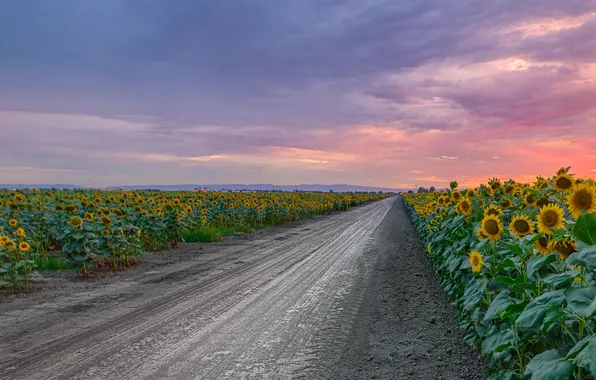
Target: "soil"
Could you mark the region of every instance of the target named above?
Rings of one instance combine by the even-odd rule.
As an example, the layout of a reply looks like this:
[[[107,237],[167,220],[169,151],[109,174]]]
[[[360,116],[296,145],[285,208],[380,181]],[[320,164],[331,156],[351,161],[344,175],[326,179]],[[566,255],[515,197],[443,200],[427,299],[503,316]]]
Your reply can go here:
[[[414,379],[480,379],[486,377],[486,369],[476,350],[463,344],[463,332],[458,327],[445,293],[441,290],[398,196],[343,212],[229,238],[220,243],[203,244],[199,243],[182,244],[180,249],[160,252],[141,258],[135,267],[116,273],[105,272],[85,281],[70,273],[56,273],[36,283],[31,294],[0,297],[0,379]]]

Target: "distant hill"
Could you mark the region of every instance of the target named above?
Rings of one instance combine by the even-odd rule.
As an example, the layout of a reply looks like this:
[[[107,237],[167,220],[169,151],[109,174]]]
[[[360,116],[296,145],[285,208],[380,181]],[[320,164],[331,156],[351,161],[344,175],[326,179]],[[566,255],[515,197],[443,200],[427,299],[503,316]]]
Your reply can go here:
[[[43,188],[70,189],[81,189],[85,188],[84,186],[69,184],[0,184],[0,188],[18,189],[37,188]]]
[[[226,190],[235,191],[308,191],[327,192],[331,190],[335,192],[391,192],[408,191],[403,189],[387,188],[381,187],[338,184],[325,185],[317,184],[284,185],[264,184],[210,184],[206,185],[192,184],[182,184],[178,185],[142,185],[120,186],[109,186],[108,189],[138,189],[169,190],[185,190],[206,189],[214,191],[224,191]]]
[[[264,184],[211,184],[207,185],[191,184],[182,184],[178,185],[139,185],[109,186],[104,189],[120,189],[143,190],[159,190],[163,191],[172,190],[186,190],[205,189],[213,191],[283,191],[287,192],[298,191],[329,192],[330,190],[336,192],[398,192],[400,191],[405,192],[410,189],[385,188],[381,187],[340,184],[323,185],[319,184],[284,185]],[[70,184],[0,184],[0,188],[19,189],[36,188],[77,189],[84,189],[89,187]]]

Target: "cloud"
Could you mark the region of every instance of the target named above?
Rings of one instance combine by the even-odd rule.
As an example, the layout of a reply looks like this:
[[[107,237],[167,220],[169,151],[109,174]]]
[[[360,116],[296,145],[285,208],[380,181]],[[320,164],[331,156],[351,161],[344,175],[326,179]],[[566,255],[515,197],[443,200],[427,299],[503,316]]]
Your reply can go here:
[[[53,173],[72,180],[112,182],[208,181],[233,182],[240,177],[252,182],[331,181],[389,185],[412,182],[411,174],[440,182],[463,173],[467,182],[498,174],[525,176],[570,164],[587,174],[585,163],[595,158],[594,139],[588,131],[596,124],[596,5],[593,0],[507,0],[489,3],[476,0],[422,0],[414,2],[381,0],[320,0],[199,2],[188,0],[107,0],[84,5],[77,0],[64,0],[57,4],[33,0],[23,0],[0,5],[0,126],[4,137],[0,163],[18,173],[18,167],[74,170]]]

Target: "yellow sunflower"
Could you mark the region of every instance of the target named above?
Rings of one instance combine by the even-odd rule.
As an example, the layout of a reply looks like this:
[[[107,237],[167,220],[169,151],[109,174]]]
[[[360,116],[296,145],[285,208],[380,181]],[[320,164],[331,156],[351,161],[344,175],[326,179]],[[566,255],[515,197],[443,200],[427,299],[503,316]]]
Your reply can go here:
[[[491,203],[484,211],[484,216],[500,216],[502,213],[502,211],[500,207],[496,205],[492,204]]]
[[[554,185],[557,190],[562,191],[568,191],[572,189],[574,185],[574,181],[573,177],[567,174],[558,174],[553,180]]]
[[[483,228],[479,228],[476,233],[478,238],[480,239],[478,240],[484,240],[488,238],[484,233],[482,229]]]
[[[13,198],[14,198],[14,200],[21,203],[25,201],[25,199],[23,195],[21,194],[15,194]]]
[[[492,241],[499,240],[503,232],[503,227],[498,217],[493,215],[486,215],[482,221],[482,229],[484,234]]]
[[[23,228],[18,228],[16,232],[19,237],[25,237],[26,235],[25,230],[24,232]]]
[[[580,184],[574,188],[572,193],[567,196],[567,202],[569,210],[573,216],[576,220],[581,215],[582,211],[586,211],[586,213],[591,213],[596,212],[596,187],[590,186],[586,184]]]
[[[25,252],[29,251],[30,247],[29,243],[25,242],[21,242],[18,247],[20,251]]]
[[[460,191],[456,189],[452,192],[451,198],[452,197],[453,200],[458,201],[460,200],[462,196]]]
[[[524,193],[523,200],[524,198],[524,203],[528,206],[534,206],[536,202],[536,197],[533,193],[529,192],[525,194]]]
[[[564,212],[562,208],[555,204],[552,203],[541,208],[538,217],[538,229],[541,233],[548,234],[553,234],[552,229],[559,229],[564,227]]]
[[[469,254],[469,262],[472,267],[472,271],[475,273],[479,273],[482,270],[483,260],[481,253],[477,251],[474,251]]]
[[[107,229],[103,230],[102,230],[101,234],[104,236],[111,235],[111,231]]]
[[[78,216],[74,216],[69,219],[68,224],[74,227],[78,227],[82,226],[83,222],[82,218],[81,218]]]
[[[88,221],[91,222],[94,220],[94,216],[90,213],[89,212],[85,212],[84,214],[84,218]]]
[[[17,221],[17,220],[13,218],[14,219],[10,219],[9,222],[9,226],[14,227],[16,226],[18,222]]]
[[[100,223],[106,226],[108,226],[112,224],[112,220],[107,216],[102,216],[99,221],[100,221]]]
[[[534,227],[530,219],[524,215],[514,216],[509,226],[512,233],[518,237],[522,238],[522,236],[530,234],[534,232]]]
[[[549,248],[551,251],[555,251],[559,253],[562,260],[565,260],[568,256],[577,251],[577,247],[576,242],[566,238],[562,240],[554,240],[549,243]]]
[[[535,241],[534,247],[537,251],[539,253],[542,255],[546,255],[551,252],[550,251],[548,238],[544,236],[539,238],[539,239]]]
[[[464,198],[459,202],[457,206],[460,211],[465,215],[471,215],[472,209],[469,200]]]
[[[475,194],[475,193],[474,189],[468,189],[466,193],[466,196],[469,198],[473,197]]]

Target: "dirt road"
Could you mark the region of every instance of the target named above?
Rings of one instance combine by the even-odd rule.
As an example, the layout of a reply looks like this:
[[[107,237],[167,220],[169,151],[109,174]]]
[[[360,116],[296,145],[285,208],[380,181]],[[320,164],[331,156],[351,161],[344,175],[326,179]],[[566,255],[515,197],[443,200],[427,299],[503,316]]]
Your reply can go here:
[[[210,245],[185,245],[179,256],[157,255],[144,261],[136,268],[108,278],[87,282],[71,279],[56,279],[36,294],[0,301],[0,379],[251,379],[484,378],[484,368],[475,357],[475,352],[462,344],[462,335],[416,240],[399,198],[391,198],[343,212]]]

